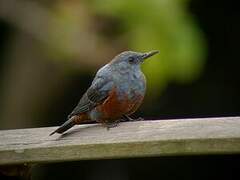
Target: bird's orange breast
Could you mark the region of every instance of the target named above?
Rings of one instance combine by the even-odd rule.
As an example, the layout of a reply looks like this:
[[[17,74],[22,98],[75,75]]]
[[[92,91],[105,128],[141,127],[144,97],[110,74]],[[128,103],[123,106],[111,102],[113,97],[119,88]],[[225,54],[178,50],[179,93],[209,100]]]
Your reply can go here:
[[[96,110],[102,114],[101,121],[105,122],[106,121],[110,121],[119,119],[122,115],[126,114],[127,115],[131,114],[136,111],[137,107],[138,108],[142,101],[143,97],[141,96],[137,97],[133,100],[130,100],[127,95],[123,97],[119,98],[117,92],[115,88],[110,92],[110,93],[107,99],[100,105],[96,107]]]

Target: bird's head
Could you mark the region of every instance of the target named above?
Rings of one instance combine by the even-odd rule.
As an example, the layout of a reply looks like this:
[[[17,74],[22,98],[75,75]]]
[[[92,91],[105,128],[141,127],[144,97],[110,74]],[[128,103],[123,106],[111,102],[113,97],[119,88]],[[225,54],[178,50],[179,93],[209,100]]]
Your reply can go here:
[[[158,53],[159,51],[156,50],[145,53],[136,52],[130,51],[125,51],[116,56],[110,63],[110,64],[119,69],[136,69],[136,68],[140,69],[140,66],[144,61],[145,60],[154,55]]]

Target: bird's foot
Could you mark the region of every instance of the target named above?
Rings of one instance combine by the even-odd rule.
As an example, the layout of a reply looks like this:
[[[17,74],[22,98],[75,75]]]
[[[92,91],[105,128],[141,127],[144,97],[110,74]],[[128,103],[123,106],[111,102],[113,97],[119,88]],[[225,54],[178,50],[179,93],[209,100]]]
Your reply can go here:
[[[134,119],[127,115],[123,115],[122,120],[123,121],[125,122],[130,121],[134,121]]]
[[[123,115],[123,119],[122,120],[123,122],[132,121],[143,121],[144,119],[140,117],[135,119],[132,118],[127,115]]]
[[[138,121],[144,121],[145,119],[141,117],[139,117],[134,120]]]
[[[119,121],[114,121],[116,122],[107,122],[102,125],[107,128],[108,131],[111,127],[112,128],[117,127],[119,125]]]

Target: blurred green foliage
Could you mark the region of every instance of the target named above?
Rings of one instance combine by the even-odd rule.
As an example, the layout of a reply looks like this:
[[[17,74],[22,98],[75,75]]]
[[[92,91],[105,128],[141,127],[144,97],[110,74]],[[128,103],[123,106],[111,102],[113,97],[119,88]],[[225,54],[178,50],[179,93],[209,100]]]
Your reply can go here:
[[[98,13],[116,17],[121,19],[127,30],[127,38],[129,41],[129,46],[132,50],[141,51],[146,51],[154,49],[160,50],[160,55],[153,57],[154,60],[152,60],[144,65],[144,70],[147,76],[152,78],[149,82],[149,88],[157,87],[159,90],[166,85],[169,81],[174,80],[181,82],[189,82],[196,78],[197,78],[203,67],[206,51],[204,38],[202,33],[194,21],[194,19],[188,11],[188,7],[189,1],[183,0],[149,0],[145,1],[133,0],[123,0],[119,1],[105,0],[93,0],[92,4]]]
[[[66,65],[66,63],[75,64],[71,62],[76,62],[82,66],[95,67],[102,65],[115,55],[124,50],[142,51],[142,52],[156,49],[160,51],[160,55],[155,56],[148,62],[143,67],[147,77],[151,79],[148,86],[150,90],[163,89],[169,82],[174,81],[183,83],[190,82],[198,77],[203,67],[206,51],[206,45],[204,36],[188,9],[189,1],[185,0],[112,0],[73,1],[59,0],[47,8],[41,4],[24,1],[25,3],[19,3],[18,8],[30,13],[31,9],[31,18],[21,24],[16,20],[17,24],[44,43],[44,47],[50,59],[54,60],[60,64]],[[84,67],[82,70],[89,69]]]

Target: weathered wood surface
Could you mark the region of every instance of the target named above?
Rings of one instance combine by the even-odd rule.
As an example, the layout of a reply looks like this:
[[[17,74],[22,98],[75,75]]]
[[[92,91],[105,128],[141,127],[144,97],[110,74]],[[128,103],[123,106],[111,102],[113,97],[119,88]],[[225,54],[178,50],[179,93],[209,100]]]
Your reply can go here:
[[[240,117],[228,117],[224,118],[185,119],[175,120],[164,120],[146,121],[121,123],[118,127],[109,130],[99,125],[80,125],[75,127],[66,134],[62,136],[57,134],[52,136],[48,136],[56,127],[26,129],[8,130],[0,131],[0,165],[26,163],[54,162],[59,161],[67,161],[93,159],[113,158],[142,157],[156,156],[179,155],[210,154],[231,154],[240,153]]]

